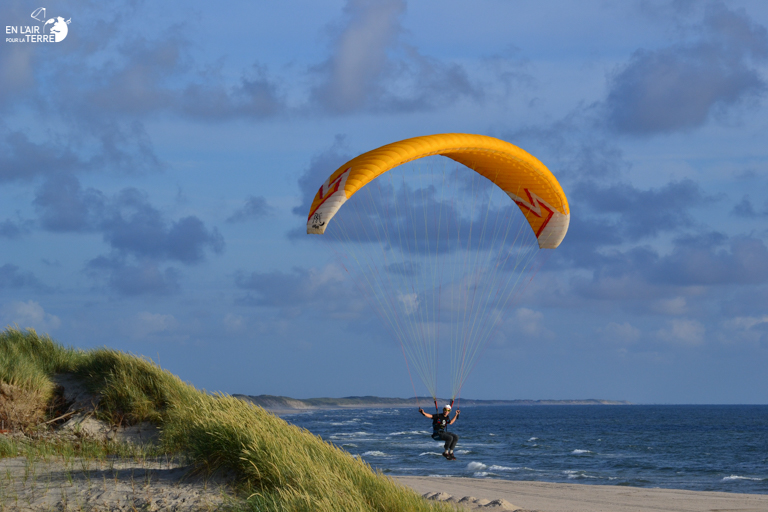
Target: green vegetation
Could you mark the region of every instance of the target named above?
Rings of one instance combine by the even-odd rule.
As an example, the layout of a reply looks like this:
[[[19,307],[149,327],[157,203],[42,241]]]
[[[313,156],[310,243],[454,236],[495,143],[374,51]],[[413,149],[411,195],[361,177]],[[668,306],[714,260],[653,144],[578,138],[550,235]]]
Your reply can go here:
[[[416,511],[453,510],[447,505],[425,501],[418,494],[373,471],[367,463],[304,430],[289,424],[259,407],[227,395],[210,395],[198,390],[146,359],[109,349],[86,351],[63,347],[46,336],[41,337],[31,330],[8,329],[0,334],[0,382],[25,391],[40,402],[39,410],[53,411],[49,404],[56,394],[52,377],[58,373],[70,373],[76,377],[92,392],[100,397],[96,416],[113,424],[132,424],[148,420],[162,428],[160,451],[188,457],[199,470],[211,472],[224,468],[234,471],[238,478],[237,487],[247,498],[241,506],[262,511]],[[17,442],[3,441],[0,445],[0,457],[54,453],[90,454],[95,457],[107,455],[137,455],[106,443],[101,447],[81,443],[79,447],[53,442],[22,447]],[[0,415],[7,420],[9,403],[0,402]]]
[[[25,332],[9,328],[0,334],[0,381],[30,391],[40,393],[43,399],[50,399],[53,393],[54,385],[50,378],[53,374],[70,371],[77,366],[79,361],[84,358],[84,352],[73,349],[65,349],[46,336],[40,338],[32,329]]]
[[[52,458],[61,458],[67,460],[71,460],[77,457],[94,460],[103,460],[116,457],[134,460],[144,460],[161,458],[167,455],[167,451],[163,447],[147,444],[120,443],[113,441],[104,442],[87,438],[79,439],[75,442],[57,438],[53,436],[31,440],[26,439],[10,438],[0,436],[0,458],[13,457],[25,457],[29,459],[41,459],[46,461]]]

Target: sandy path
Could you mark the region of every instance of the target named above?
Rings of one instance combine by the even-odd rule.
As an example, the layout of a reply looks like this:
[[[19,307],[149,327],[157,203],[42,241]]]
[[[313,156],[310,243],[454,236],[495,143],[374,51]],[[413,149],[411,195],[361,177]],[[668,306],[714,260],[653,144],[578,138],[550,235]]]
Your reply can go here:
[[[456,500],[468,496],[492,500],[503,499],[519,508],[550,512],[768,512],[768,495],[743,494],[626,487],[495,480],[488,479],[417,477],[396,477],[395,479],[422,494],[429,492],[441,492],[453,496]]]
[[[90,460],[74,458],[66,461],[59,457],[52,457],[47,462],[39,459],[31,463],[24,457],[0,459],[0,511],[21,510],[104,510],[117,511],[140,510],[176,510],[180,511],[217,510],[232,496],[223,477],[207,478],[186,476],[189,469],[172,460],[132,461],[124,459]]]

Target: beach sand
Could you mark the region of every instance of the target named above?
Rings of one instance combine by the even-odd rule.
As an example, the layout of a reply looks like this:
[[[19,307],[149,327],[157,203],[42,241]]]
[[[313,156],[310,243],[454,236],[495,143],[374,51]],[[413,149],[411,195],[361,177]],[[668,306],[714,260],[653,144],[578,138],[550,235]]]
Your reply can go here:
[[[466,478],[418,477],[395,477],[396,481],[414,489],[420,494],[441,493],[438,499],[446,499],[449,495],[453,497],[451,501],[457,502],[465,497],[482,498],[485,506],[473,505],[469,499],[463,501],[467,508],[481,510],[515,510],[520,509],[545,512],[723,512],[768,512],[768,495],[743,494],[618,486],[609,486]]]
[[[189,467],[172,460],[134,461],[123,459],[93,460],[52,458],[47,461],[15,458],[0,459],[0,510],[106,510],[121,511],[144,510],[219,510],[236,500],[231,487],[231,475],[195,476],[188,473]],[[625,487],[462,478],[410,477],[394,477],[397,481],[432,499],[455,502],[462,509],[485,511],[519,510],[547,512],[641,512],[658,511],[683,512],[768,512],[768,495],[759,495]]]
[[[172,460],[139,461],[124,459],[91,460],[79,458],[50,457],[47,461],[39,459],[30,460],[24,457],[0,459],[0,511],[29,510],[33,511],[68,510],[109,510],[115,512],[124,512],[140,510],[197,511],[211,511],[221,509],[235,498],[230,485],[231,479],[224,475],[205,476],[189,475],[189,467]]]

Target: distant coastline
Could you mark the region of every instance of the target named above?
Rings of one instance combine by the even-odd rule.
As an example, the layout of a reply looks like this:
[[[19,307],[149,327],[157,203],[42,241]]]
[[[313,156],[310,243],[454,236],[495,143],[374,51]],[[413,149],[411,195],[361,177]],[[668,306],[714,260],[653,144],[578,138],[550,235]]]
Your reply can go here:
[[[234,397],[247,401],[271,411],[296,411],[322,409],[361,408],[375,408],[379,407],[396,408],[416,407],[417,403],[426,408],[434,402],[431,397],[406,398],[393,398],[370,396],[354,396],[339,398],[321,398],[299,399],[281,396],[267,395],[260,395],[256,396],[239,394],[235,394]],[[460,406],[539,406],[562,405],[606,405],[610,406],[625,405],[633,405],[632,402],[598,399],[562,400],[530,400],[526,399],[506,400],[490,400],[468,399],[461,398],[457,401]],[[448,403],[451,399],[439,398],[438,404]]]

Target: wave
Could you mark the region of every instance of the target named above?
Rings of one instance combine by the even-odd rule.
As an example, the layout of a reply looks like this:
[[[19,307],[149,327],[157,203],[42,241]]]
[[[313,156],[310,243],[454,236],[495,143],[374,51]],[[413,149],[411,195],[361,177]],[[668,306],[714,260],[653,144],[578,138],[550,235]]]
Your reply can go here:
[[[348,433],[342,432],[338,432],[332,435],[328,436],[330,439],[347,438],[352,437],[367,436],[374,435],[367,432],[359,431],[361,432],[352,432]]]
[[[342,444],[347,441],[364,442],[377,442],[381,440],[371,438],[352,438],[354,439],[344,438],[340,439],[336,436],[329,436],[328,439],[335,444]]]
[[[536,437],[532,437],[528,439],[528,442],[531,442],[534,441],[539,439]]]
[[[496,465],[491,465],[488,469],[491,471],[516,471],[522,469],[519,467],[508,467]]]
[[[393,436],[398,435],[428,435],[431,433],[427,431],[401,431],[399,432],[394,432],[387,435]]]
[[[474,462],[470,462],[467,466],[467,470],[474,471],[481,471],[487,469],[487,465],[484,464],[480,462],[478,462],[472,461]]]
[[[352,425],[356,424],[360,422],[360,418],[354,418],[349,420],[337,422],[330,422],[331,427],[332,426],[341,426]]]
[[[562,473],[566,474],[568,479],[598,479],[599,477],[589,475],[585,474],[582,470],[566,470]]]
[[[572,451],[571,454],[579,455],[580,454],[593,453],[593,452],[589,450],[576,449]]]
[[[734,481],[743,480],[756,481],[760,481],[767,480],[764,478],[748,477],[736,475],[731,475],[723,478],[722,481]]]
[[[442,452],[423,452],[419,454],[419,456],[430,455],[442,456]]]
[[[388,455],[383,452],[376,450],[371,450],[373,451],[369,451],[362,453],[364,454],[361,455],[366,456],[387,457]]]

